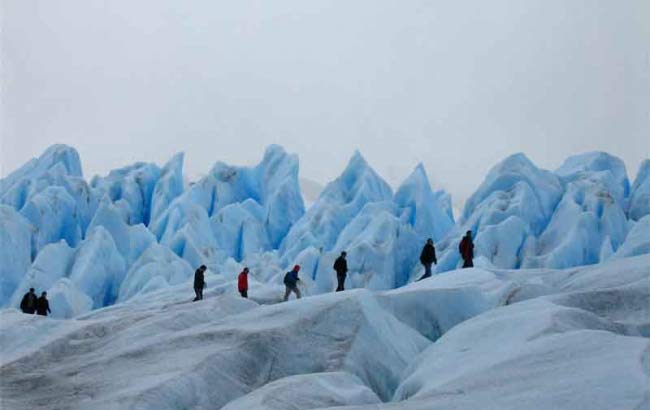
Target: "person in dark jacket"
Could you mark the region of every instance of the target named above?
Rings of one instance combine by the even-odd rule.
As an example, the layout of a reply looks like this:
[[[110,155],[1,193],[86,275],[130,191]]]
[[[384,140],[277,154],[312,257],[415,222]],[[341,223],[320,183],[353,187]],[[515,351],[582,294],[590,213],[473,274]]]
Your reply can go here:
[[[437,264],[437,260],[436,255],[433,239],[429,238],[425,244],[421,252],[420,259],[421,264],[424,266],[425,271],[424,275],[419,279],[421,280],[432,276],[432,264]]]
[[[297,298],[300,299],[301,295],[300,291],[297,286],[300,279],[298,276],[298,273],[300,269],[300,265],[295,265],[293,269],[285,274],[284,283],[286,288],[285,290],[284,301],[287,301],[289,297],[291,292],[295,293]]]
[[[248,267],[245,267],[238,277],[238,290],[240,293],[242,297],[246,298],[248,297],[247,293],[248,289],[248,275],[249,271]]]
[[[49,302],[47,299],[47,292],[43,291],[41,295],[37,300],[36,305],[36,312],[38,315],[47,316],[51,311],[49,306]]]
[[[201,265],[195,272],[194,281],[194,288],[196,296],[194,301],[203,300],[203,290],[205,286],[204,272],[208,269],[205,265]]]
[[[346,258],[347,254],[344,250],[336,260],[333,266],[333,268],[336,272],[338,284],[336,292],[344,291],[345,280],[347,275],[348,269]]]
[[[464,262],[463,264],[463,268],[473,267],[473,254],[474,246],[472,238],[472,231],[467,231],[465,236],[462,239],[459,245],[459,251]]]
[[[38,299],[34,288],[30,288],[29,292],[25,294],[21,302],[20,307],[23,313],[30,314],[34,314],[36,310],[37,300]]]

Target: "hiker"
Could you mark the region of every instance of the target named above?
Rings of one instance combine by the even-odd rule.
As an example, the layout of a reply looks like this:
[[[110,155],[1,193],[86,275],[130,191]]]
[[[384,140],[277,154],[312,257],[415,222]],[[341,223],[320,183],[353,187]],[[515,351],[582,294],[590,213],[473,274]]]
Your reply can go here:
[[[195,272],[194,279],[194,288],[196,296],[194,301],[203,300],[203,289],[205,286],[204,272],[208,269],[205,265],[201,265]]]
[[[433,239],[429,238],[426,242],[421,252],[420,259],[421,264],[424,266],[425,271],[424,275],[419,279],[421,280],[432,276],[432,264],[437,264],[437,261]]]
[[[471,230],[468,230],[465,235],[462,239],[459,245],[459,251],[464,262],[463,264],[463,268],[473,267],[473,252],[474,246],[472,238],[472,234]]]
[[[297,298],[300,299],[301,295],[297,285],[299,280],[298,273],[300,269],[300,265],[295,265],[292,270],[286,273],[284,279],[284,283],[286,288],[284,297],[284,301],[287,301],[291,292],[295,293]]]
[[[35,293],[35,288],[30,288],[28,293],[25,294],[21,302],[20,307],[23,313],[28,314],[34,314],[36,310],[37,299],[37,295]]]
[[[238,277],[238,290],[242,297],[246,298],[248,297],[247,293],[248,289],[248,275],[249,271],[248,267],[245,267]]]
[[[346,259],[347,253],[343,250],[340,255],[336,260],[333,266],[333,268],[336,272],[338,284],[336,291],[337,292],[346,290],[344,288],[345,281],[347,274],[348,268]]]
[[[51,311],[49,306],[49,302],[47,299],[47,292],[43,291],[41,295],[37,300],[36,305],[36,312],[38,315],[47,316]]]

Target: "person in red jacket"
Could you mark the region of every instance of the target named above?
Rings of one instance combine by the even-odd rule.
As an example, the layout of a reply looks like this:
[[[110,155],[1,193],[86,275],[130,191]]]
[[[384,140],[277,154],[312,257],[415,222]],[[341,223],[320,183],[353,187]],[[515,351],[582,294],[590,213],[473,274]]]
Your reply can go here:
[[[245,267],[238,277],[238,289],[242,297],[246,298],[248,297],[247,293],[248,289],[248,278],[249,268]]]

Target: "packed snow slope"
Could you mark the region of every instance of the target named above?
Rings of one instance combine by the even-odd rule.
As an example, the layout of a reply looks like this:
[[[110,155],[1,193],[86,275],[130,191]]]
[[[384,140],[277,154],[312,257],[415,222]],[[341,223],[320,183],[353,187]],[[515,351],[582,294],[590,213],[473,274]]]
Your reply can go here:
[[[494,167],[468,202],[457,224],[454,220],[448,193],[434,190],[421,164],[394,191],[357,151],[339,177],[329,183],[306,211],[300,189],[298,158],[278,146],[270,146],[257,166],[243,167],[217,162],[202,179],[185,185],[182,152],[163,165],[137,163],[85,181],[79,156],[72,147],[56,145],[0,181],[0,307],[16,307],[30,286],[49,293],[55,317],[73,317],[141,295],[191,281],[193,271],[203,263],[218,280],[233,279],[244,266],[250,266],[254,282],[281,285],[284,272],[296,263],[302,266],[301,273],[308,295],[327,293],[336,287],[332,263],[343,249],[349,253],[347,287],[386,290],[404,286],[423,275],[418,259],[424,240],[433,237],[438,253],[438,274],[459,267],[458,242],[466,230],[473,231],[476,246],[475,266],[487,268],[568,268],[650,253],[650,161],[644,161],[633,184],[629,182],[623,161],[602,152],[572,156],[555,172],[540,169],[522,154],[513,155]]]
[[[561,270],[538,269],[505,270],[478,268],[452,271],[390,291],[352,290],[279,303],[282,287],[257,283],[251,290],[252,300],[236,296],[234,283],[211,275],[205,300],[192,303],[189,283],[163,288],[69,320],[23,314],[13,308],[0,311],[0,393],[2,409],[136,409],[140,410],[215,409],[343,409],[372,410],[477,409],[634,410],[650,408],[650,254],[613,260],[599,265]]]

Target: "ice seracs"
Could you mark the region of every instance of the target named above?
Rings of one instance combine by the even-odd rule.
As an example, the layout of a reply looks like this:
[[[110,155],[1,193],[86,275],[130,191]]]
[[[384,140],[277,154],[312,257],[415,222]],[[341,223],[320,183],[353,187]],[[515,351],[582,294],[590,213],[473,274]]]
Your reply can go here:
[[[508,268],[533,267],[563,268],[602,262],[612,256],[626,240],[629,228],[627,212],[631,191],[625,167],[620,159],[601,152],[593,152],[569,157],[554,173],[539,169],[522,154],[513,155],[494,167],[474,195],[467,201],[460,223],[440,242],[441,254],[438,273],[458,267],[458,240],[465,230],[471,230],[475,238],[475,259],[479,266]],[[635,187],[643,186],[643,175],[634,188],[641,192],[634,203],[643,202],[643,190]]]
[[[646,159],[641,164],[631,190],[629,205],[629,217],[633,220],[639,220],[650,213],[650,159]]]
[[[3,307],[7,303],[26,273],[30,266],[32,261],[32,242],[33,228],[31,224],[12,207],[4,205],[0,205],[0,307]]]
[[[83,179],[78,155],[72,147],[53,146],[0,182],[1,220],[11,234],[2,238],[9,247],[28,242],[17,254],[3,252],[0,306],[16,306],[16,299],[30,282],[40,290],[51,289],[56,283],[46,280],[40,286],[33,275],[62,241],[70,250],[73,266],[89,243],[98,240],[91,234],[100,228],[109,236],[125,267],[120,275],[110,275],[103,287],[112,289],[110,297],[100,297],[91,289],[80,286],[53,261],[51,277],[61,281],[59,299],[78,291],[88,296],[96,308],[117,301],[122,285],[125,290],[119,301],[178,285],[177,279],[204,263],[220,282],[232,280],[245,265],[251,268],[251,279],[255,286],[268,284],[263,300],[273,301],[271,287],[282,288],[282,274],[296,263],[301,265],[307,295],[331,292],[335,288],[332,264],[343,249],[349,252],[346,288],[395,289],[423,276],[418,256],[427,237],[434,238],[438,258],[437,273],[456,269],[461,264],[457,244],[468,229],[474,233],[475,265],[484,268],[562,268],[596,263],[649,252],[645,217],[648,213],[650,162],[645,160],[631,188],[622,160],[599,151],[570,157],[556,172],[540,169],[521,153],[510,156],[494,167],[466,205],[458,223],[454,222],[449,194],[432,188],[424,168],[420,163],[394,192],[359,153],[355,152],[342,174],[328,185],[306,213],[300,190],[297,157],[274,145],[267,148],[261,161],[255,166],[234,166],[218,161],[203,178],[188,184],[183,175],[183,153],[175,155],[161,168],[151,163],[136,163],[113,171],[88,183]],[[132,268],[149,248],[147,267]],[[183,260],[186,268],[162,269],[164,263],[183,265],[168,252]],[[66,312],[83,311],[83,303],[70,302]],[[129,271],[129,284],[121,282]]]
[[[628,229],[625,209],[629,187],[624,165],[621,160],[603,153],[597,152],[570,157],[556,172],[560,177],[565,187],[565,191],[550,220],[548,225],[537,241],[529,247],[523,266],[530,267],[543,266],[553,268],[559,268],[596,263],[600,261],[603,245],[615,252],[625,239]],[[606,250],[603,256],[609,256]]]
[[[357,150],[350,160],[346,168],[340,176],[325,187],[318,199],[301,219],[293,225],[284,239],[280,250],[287,265],[303,250],[311,246],[317,249],[331,250],[344,227],[356,216],[367,203],[390,200],[392,193],[390,186],[373,170]]]

